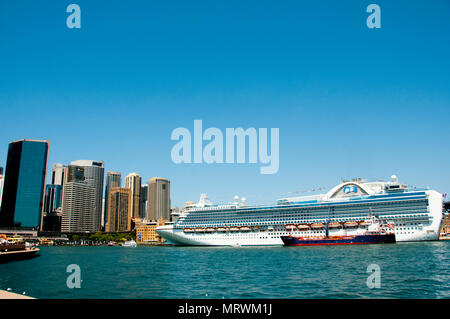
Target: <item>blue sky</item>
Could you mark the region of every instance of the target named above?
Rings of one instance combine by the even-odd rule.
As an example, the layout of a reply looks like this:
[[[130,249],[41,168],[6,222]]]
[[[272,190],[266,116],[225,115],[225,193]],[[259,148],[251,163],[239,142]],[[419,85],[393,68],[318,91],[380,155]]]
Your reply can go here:
[[[402,181],[419,186],[428,186],[444,193],[450,191],[449,146],[450,129],[447,120],[450,116],[450,3],[443,0],[427,1],[227,1],[0,1],[0,165],[5,166],[8,142],[21,138],[50,139],[49,169],[54,163],[67,163],[79,159],[104,160],[107,170],[120,171],[124,176],[131,172],[138,172],[146,181],[155,175],[172,180],[172,204],[181,206],[185,200],[196,200],[203,191],[214,201],[230,201],[234,195],[246,196],[249,203],[270,203],[289,192],[339,184],[341,178],[388,179],[391,174],[397,174]],[[173,164],[170,154],[175,142],[169,139],[173,128],[184,127],[193,130],[194,119],[202,119],[204,128],[279,128],[280,132],[280,166],[277,175],[263,175],[259,173],[260,164]],[[66,28],[66,6],[75,2],[81,6],[82,29]],[[368,29],[366,8],[371,2],[381,6],[381,29]]]

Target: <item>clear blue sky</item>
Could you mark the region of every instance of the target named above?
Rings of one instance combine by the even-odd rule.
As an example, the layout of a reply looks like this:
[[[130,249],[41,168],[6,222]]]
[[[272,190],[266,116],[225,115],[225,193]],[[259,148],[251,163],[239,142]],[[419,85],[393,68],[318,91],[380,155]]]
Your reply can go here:
[[[21,138],[50,139],[49,169],[54,163],[67,163],[79,159],[104,160],[107,170],[119,171],[124,175],[137,171],[146,181],[155,175],[172,180],[172,204],[181,206],[185,200],[197,200],[201,192],[207,192],[212,201],[228,201],[235,195],[246,196],[249,203],[269,203],[288,192],[338,184],[342,178],[386,179],[395,172],[402,181],[420,186],[429,186],[441,192],[450,192],[450,125],[450,1],[429,1],[160,1],[0,1],[0,165],[5,166],[8,142]],[[204,128],[280,128],[280,168],[276,175],[259,174],[260,164],[174,164],[169,154],[175,142],[170,140],[171,131],[179,126],[193,129],[193,119],[202,119]],[[66,28],[66,5],[76,3],[81,6],[82,28],[78,30]],[[381,6],[381,29],[368,29],[366,8],[372,2]]]

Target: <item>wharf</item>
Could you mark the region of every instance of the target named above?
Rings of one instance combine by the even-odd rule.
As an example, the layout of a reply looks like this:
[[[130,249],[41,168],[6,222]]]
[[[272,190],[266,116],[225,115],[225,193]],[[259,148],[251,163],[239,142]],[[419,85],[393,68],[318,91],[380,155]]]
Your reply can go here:
[[[40,255],[37,253],[40,251],[37,247],[32,249],[19,250],[11,251],[4,251],[0,252],[0,263],[2,263],[17,260],[22,260],[32,258]]]
[[[28,296],[27,296],[14,293],[9,292],[2,290],[0,290],[0,299],[36,299]]]

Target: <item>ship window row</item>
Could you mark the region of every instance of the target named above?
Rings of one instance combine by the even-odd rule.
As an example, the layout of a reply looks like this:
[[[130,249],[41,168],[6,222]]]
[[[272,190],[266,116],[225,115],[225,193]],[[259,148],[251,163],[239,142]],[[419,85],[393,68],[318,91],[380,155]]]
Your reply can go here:
[[[281,215],[263,216],[215,216],[208,217],[192,216],[193,217],[188,216],[183,222],[207,221],[226,222],[227,220],[244,222],[247,221],[272,220],[272,221],[277,220],[287,221],[291,220],[318,219],[323,219],[323,218],[332,220],[342,218],[349,218],[354,217],[363,218],[367,218],[368,214],[367,212],[349,212],[345,214],[324,214],[326,213],[310,215],[312,214],[294,214],[279,216]],[[388,215],[427,214],[427,209],[418,210],[408,209],[403,211],[394,210],[375,211],[371,213],[378,216]]]
[[[355,215],[367,216],[368,214],[367,210],[360,211],[352,210],[342,212],[337,212],[329,213],[325,211],[312,213],[293,211],[289,213],[279,214],[274,214],[273,212],[270,214],[261,214],[249,216],[245,216],[232,214],[220,215],[204,216],[192,215],[188,216],[183,220],[190,220],[197,219],[195,220],[222,219],[256,219],[263,218],[265,219],[270,218],[281,218],[285,219],[291,217],[299,218],[300,217],[329,217],[327,216],[333,217],[337,215],[340,216],[350,216]],[[414,212],[427,212],[427,206],[416,207],[409,207],[401,209],[397,206],[394,211],[397,214],[408,214]],[[393,212],[392,208],[386,208],[382,209],[374,209],[369,212],[375,215],[386,214],[392,214]]]
[[[370,212],[375,213],[393,209],[394,207],[399,212],[418,209],[426,209],[427,205],[426,201],[409,201],[409,203],[381,203],[373,205],[354,205],[350,207],[342,207],[329,211],[328,209],[319,207],[318,208],[298,209],[293,209],[265,211],[254,211],[254,216],[272,215],[285,216],[291,214],[316,214],[320,213],[328,215],[329,214],[346,214],[350,212],[358,212],[365,213]],[[231,211],[226,211],[204,214],[196,212],[194,213],[196,217],[202,218],[206,218],[210,216],[215,217],[220,217],[225,216],[234,218],[243,216],[243,212],[238,212],[233,210]],[[187,218],[191,217],[193,215],[188,215]],[[251,212],[247,212],[247,216]],[[420,205],[414,205],[414,203],[418,204]]]
[[[184,227],[196,225],[197,226],[215,226],[215,227],[223,225],[231,226],[236,225],[243,225],[247,226],[260,225],[270,225],[275,224],[284,225],[290,223],[296,224],[320,222],[325,223],[329,219],[319,218],[304,220],[280,220],[274,219],[270,220],[252,221],[250,222],[234,220],[230,221],[211,221],[207,222],[203,221],[192,221],[188,222],[180,223],[176,226]],[[391,215],[380,217],[381,218],[389,220],[404,220],[402,219],[407,218],[412,221],[423,222],[427,222],[431,220],[429,216],[425,214],[414,214],[416,215],[405,216],[401,216]],[[365,219],[366,215],[362,217],[354,218],[338,218],[329,220],[331,222],[342,222],[352,220],[356,221]]]
[[[413,203],[423,203],[425,204],[429,201],[426,199],[417,199],[415,200],[408,200],[394,201],[382,202],[360,203],[361,204],[353,203],[345,203],[337,204],[332,206],[329,205],[325,206],[316,206],[298,207],[294,208],[290,207],[281,207],[277,206],[263,207],[235,210],[237,209],[225,209],[205,210],[201,210],[195,211],[195,214],[200,215],[216,215],[219,213],[223,213],[228,214],[232,213],[239,214],[247,214],[253,212],[260,213],[264,213],[268,211],[273,211],[275,210],[279,212],[286,210],[298,209],[303,210],[324,210],[328,211],[331,206],[335,210],[336,211],[342,210],[346,211],[353,208],[363,207],[367,209],[375,207],[386,206],[398,205],[409,206]]]

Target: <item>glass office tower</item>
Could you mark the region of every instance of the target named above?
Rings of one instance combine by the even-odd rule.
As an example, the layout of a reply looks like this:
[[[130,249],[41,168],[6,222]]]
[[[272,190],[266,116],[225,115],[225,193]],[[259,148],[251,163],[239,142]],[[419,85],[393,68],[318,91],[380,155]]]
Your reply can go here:
[[[22,140],[11,142],[9,146],[6,165],[4,186],[0,216],[0,227],[26,227],[37,228],[42,222],[42,213],[44,197],[45,183],[49,145],[48,141],[22,139]]]

